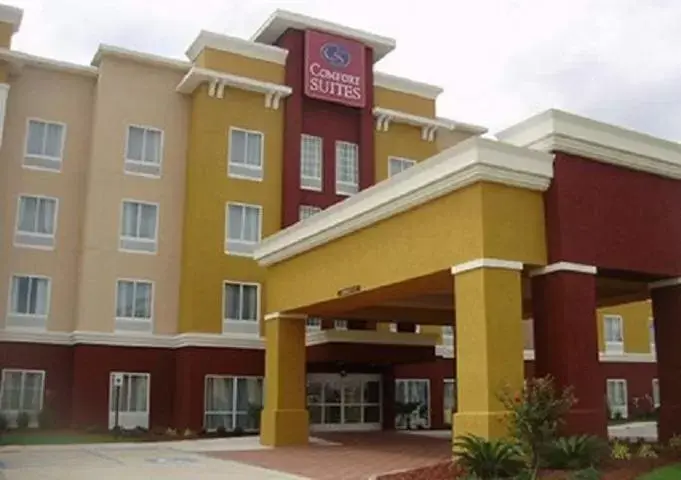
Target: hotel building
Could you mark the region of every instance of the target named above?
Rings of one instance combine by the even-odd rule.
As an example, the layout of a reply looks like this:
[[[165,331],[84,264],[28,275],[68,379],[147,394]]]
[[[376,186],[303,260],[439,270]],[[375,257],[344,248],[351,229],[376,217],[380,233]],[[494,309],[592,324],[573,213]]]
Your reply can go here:
[[[267,268],[253,256],[261,240],[288,228],[314,228],[309,218],[362,192],[424,161],[486,134],[486,128],[437,115],[436,103],[441,87],[380,72],[379,61],[396,48],[396,40],[285,11],[276,11],[249,40],[206,31],[199,32],[182,61],[100,44],[90,65],[77,65],[12,50],[11,41],[21,24],[22,10],[2,5],[0,14],[0,292],[0,370],[0,409],[12,422],[22,410],[35,417],[42,407],[54,409],[63,424],[114,426],[114,394],[119,396],[120,424],[125,427],[174,427],[179,429],[254,428],[252,410],[262,404],[265,363],[264,317],[272,312]],[[454,320],[450,300],[434,294],[387,305],[380,311],[363,315],[308,315],[305,320],[305,379],[310,430],[362,430],[405,427],[406,418],[396,418],[396,405],[413,402],[422,404],[409,423],[424,428],[441,428],[450,423],[456,395]],[[646,402],[659,403],[651,304],[645,296],[623,294],[593,315],[600,349],[600,377],[612,410],[626,417]],[[389,270],[395,259],[391,243],[430,234],[417,223],[406,223],[355,249],[347,260],[359,272],[382,261]],[[337,284],[331,262],[322,277],[292,274],[286,281],[300,292],[317,291],[321,283]],[[517,326],[519,339],[524,334],[525,375],[534,371],[534,337],[531,310]],[[353,284],[337,290],[337,297],[350,299],[363,287]]]

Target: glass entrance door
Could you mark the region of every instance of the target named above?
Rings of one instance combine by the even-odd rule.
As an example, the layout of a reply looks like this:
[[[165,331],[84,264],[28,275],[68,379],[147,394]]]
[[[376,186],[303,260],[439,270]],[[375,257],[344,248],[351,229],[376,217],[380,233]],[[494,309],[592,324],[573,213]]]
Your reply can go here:
[[[399,429],[426,429],[430,428],[430,383],[428,379],[396,379],[395,395],[396,409],[398,413],[395,420],[395,426]]]
[[[343,376],[336,374],[310,374],[307,378],[307,401],[310,414],[310,428],[315,431],[352,430],[381,430],[381,382],[380,375],[368,374],[350,374]]]

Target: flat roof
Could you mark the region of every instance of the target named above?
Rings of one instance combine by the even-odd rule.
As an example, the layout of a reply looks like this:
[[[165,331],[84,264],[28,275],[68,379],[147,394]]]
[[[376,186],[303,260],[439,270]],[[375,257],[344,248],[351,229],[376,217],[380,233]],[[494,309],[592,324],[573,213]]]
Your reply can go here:
[[[374,52],[374,61],[376,62],[395,49],[396,45],[395,39],[348,27],[338,24],[285,10],[277,9],[251,37],[251,41],[273,45],[287,29],[297,29],[301,30],[310,29],[317,30],[352,39],[360,42],[370,47]]]

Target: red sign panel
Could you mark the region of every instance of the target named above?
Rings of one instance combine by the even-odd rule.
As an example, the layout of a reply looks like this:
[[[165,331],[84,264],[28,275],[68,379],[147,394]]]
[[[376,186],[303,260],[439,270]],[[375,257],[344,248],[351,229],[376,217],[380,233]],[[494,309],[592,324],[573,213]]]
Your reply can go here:
[[[365,48],[363,44],[347,39],[330,35],[324,33],[308,30],[306,34],[306,54],[304,83],[305,87],[305,94],[310,97],[326,101],[335,102],[355,107],[364,107],[366,102],[365,81]]]

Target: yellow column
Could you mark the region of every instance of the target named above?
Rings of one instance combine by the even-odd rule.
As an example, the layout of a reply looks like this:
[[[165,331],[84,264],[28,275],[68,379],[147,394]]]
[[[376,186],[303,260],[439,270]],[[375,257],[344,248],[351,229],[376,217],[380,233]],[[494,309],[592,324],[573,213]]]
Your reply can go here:
[[[265,327],[266,357],[265,362],[265,401],[261,419],[261,429],[260,438],[261,444],[269,446],[282,446],[303,445],[308,443],[309,416],[306,406],[306,372],[305,317],[300,315],[274,314],[265,317]]]
[[[493,259],[480,259],[453,267],[452,272],[455,276],[456,340],[457,403],[458,411],[454,416],[453,436],[473,434],[486,438],[497,438],[507,435],[506,413],[498,397],[504,387],[517,391],[523,386],[524,370],[522,328],[522,299],[521,276],[522,263]]]

